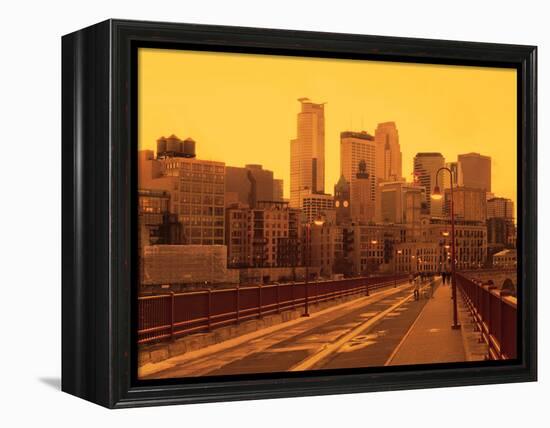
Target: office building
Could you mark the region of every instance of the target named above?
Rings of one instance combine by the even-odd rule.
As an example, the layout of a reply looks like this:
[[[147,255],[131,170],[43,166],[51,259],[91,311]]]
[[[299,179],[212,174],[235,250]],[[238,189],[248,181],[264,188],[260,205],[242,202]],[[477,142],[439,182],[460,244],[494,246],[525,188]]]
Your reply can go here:
[[[224,245],[225,172],[225,166],[224,162],[201,160],[195,157],[173,156],[166,150],[161,157],[155,158],[152,150],[145,150],[138,153],[138,183],[139,189],[161,190],[171,194],[168,203],[169,213],[177,215],[178,221],[182,225],[183,243],[199,245]]]
[[[290,208],[286,202],[269,202],[259,201],[254,208],[241,204],[236,204],[226,209],[226,239],[228,263],[229,267],[234,268],[263,267],[277,267],[296,266],[300,264],[300,246],[299,242],[300,234],[300,210]]]
[[[487,219],[487,225],[488,243],[492,245],[498,244],[504,247],[515,247],[516,243],[516,228],[512,219],[501,217],[492,217]]]
[[[458,160],[462,173],[462,185],[466,187],[482,189],[487,192],[491,192],[491,157],[482,155],[478,153],[470,153],[458,155]]]
[[[487,218],[503,218],[513,220],[515,216],[514,211],[514,202],[510,199],[499,197],[494,197],[487,200]]]
[[[402,175],[402,156],[400,148],[398,131],[394,122],[386,122],[378,124],[375,131],[376,155],[376,168],[375,175],[382,181],[399,181],[403,180]]]
[[[257,201],[282,201],[282,194],[283,180],[274,178],[273,172],[269,170],[263,169],[262,165],[257,165],[253,164],[242,167],[226,166],[225,171],[225,191],[229,198],[248,205],[253,208]],[[275,192],[278,193],[276,197]]]
[[[454,214],[456,219],[471,221],[485,222],[487,218],[487,202],[485,192],[483,189],[463,187],[453,188]],[[451,190],[446,188],[444,197],[445,205],[445,215],[450,217],[451,213]]]
[[[334,197],[329,194],[310,193],[312,192],[305,190],[300,192],[299,191],[298,200],[299,206],[301,207],[302,213],[302,222],[310,223],[321,216],[325,222],[332,223],[336,222],[336,213],[334,201]]]
[[[421,208],[422,202],[425,198],[425,191],[423,187],[409,183],[401,182],[388,182],[380,184],[381,214],[381,222],[386,223],[411,224],[419,224],[421,219]]]
[[[273,181],[273,201],[283,202],[284,198],[284,184],[283,179],[278,179],[274,178]]]
[[[343,228],[337,225],[324,223],[322,226],[312,226],[310,232],[310,249],[311,251],[310,266],[319,268],[319,272],[322,277],[329,278],[334,274],[338,263],[343,257]]]
[[[455,220],[455,235],[456,265],[457,269],[466,269],[479,268],[485,265],[487,254],[487,226],[483,222]],[[443,268],[450,260],[452,239],[451,234],[451,223],[450,219],[444,219],[432,218],[429,225],[426,230],[425,241],[438,244],[439,248],[439,256],[438,261]]]
[[[292,207],[299,208],[300,192],[306,190],[312,193],[324,193],[325,171],[325,133],[324,104],[320,104],[314,103],[307,98],[300,98],[301,110],[297,117],[297,137],[291,141],[290,160],[290,204]]]
[[[425,187],[425,203],[430,215],[434,217],[442,217],[444,214],[443,206],[444,206],[443,200],[432,200],[431,195],[437,183],[441,192],[447,187],[446,184],[448,181],[448,173],[443,171],[438,174],[438,170],[445,166],[445,158],[439,153],[427,152],[429,153],[417,153],[414,159],[413,171],[415,183]]]

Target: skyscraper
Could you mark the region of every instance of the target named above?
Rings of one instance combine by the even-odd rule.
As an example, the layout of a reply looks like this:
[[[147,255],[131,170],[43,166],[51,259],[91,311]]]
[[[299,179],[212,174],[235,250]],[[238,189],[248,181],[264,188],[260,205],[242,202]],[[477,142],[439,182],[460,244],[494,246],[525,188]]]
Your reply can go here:
[[[372,176],[371,185],[371,199],[375,199],[376,180],[375,179],[376,157],[376,145],[373,136],[364,131],[360,132],[345,131],[340,134],[340,151],[341,173],[344,178],[350,183],[353,193],[353,186],[357,178],[357,174],[359,171],[359,166],[361,162],[365,162],[365,171],[362,172]]]
[[[400,148],[398,131],[395,122],[386,122],[378,124],[375,131],[376,155],[376,168],[375,175],[381,181],[402,181],[402,156]]]
[[[482,155],[478,153],[470,153],[458,155],[458,159],[462,172],[462,185],[466,187],[476,188],[485,190],[487,192],[491,192],[491,157]]]
[[[367,172],[366,162],[362,159],[358,165],[357,172],[351,188],[351,212],[353,221],[363,225],[373,221],[376,213],[375,198],[376,194],[372,192],[372,191],[376,178]]]
[[[290,164],[290,205],[293,207],[299,207],[300,199],[300,193],[304,190],[308,190],[312,193],[324,193],[325,169],[325,137],[324,114],[324,103],[318,104],[312,102],[307,98],[301,98],[297,100],[301,103],[301,111],[297,117],[297,137],[291,141]]]
[[[437,182],[442,193],[447,186],[445,185],[448,181],[448,175],[444,172],[440,173],[436,180],[437,171],[445,165],[445,160],[441,153],[426,152],[417,154],[414,159],[414,164],[413,173],[415,178],[415,182],[425,188],[426,202],[430,215],[436,217],[442,217],[444,213],[443,210],[443,200],[432,200],[431,195]]]

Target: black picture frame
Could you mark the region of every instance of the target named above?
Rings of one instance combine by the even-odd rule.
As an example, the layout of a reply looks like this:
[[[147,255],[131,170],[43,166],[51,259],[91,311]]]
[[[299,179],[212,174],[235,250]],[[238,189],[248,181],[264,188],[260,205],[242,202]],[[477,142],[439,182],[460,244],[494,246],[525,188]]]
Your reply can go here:
[[[115,20],[108,20],[62,37],[62,391],[110,408],[301,396],[532,381],[537,380],[537,205],[537,180],[536,47],[512,45],[233,27]],[[518,254],[519,358],[505,364],[417,366],[389,369],[355,370],[211,379],[201,382],[180,380],[141,382],[136,379],[136,342],[132,322],[135,316],[136,226],[136,160],[137,156],[135,79],[136,75],[136,49],[140,46],[314,57],[363,59],[420,63],[510,67],[518,70]]]

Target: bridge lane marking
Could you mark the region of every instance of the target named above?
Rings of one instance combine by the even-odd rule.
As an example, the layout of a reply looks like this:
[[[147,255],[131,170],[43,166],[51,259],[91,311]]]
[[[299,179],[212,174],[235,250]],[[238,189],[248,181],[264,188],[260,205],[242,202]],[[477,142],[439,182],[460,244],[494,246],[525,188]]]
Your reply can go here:
[[[404,298],[399,300],[399,301],[370,319],[353,329],[338,340],[336,342],[325,345],[321,351],[311,356],[289,369],[289,371],[301,371],[310,369],[315,365],[326,359],[328,357],[335,353],[348,342],[368,329],[384,318],[385,316],[404,304],[413,297],[412,293]]]

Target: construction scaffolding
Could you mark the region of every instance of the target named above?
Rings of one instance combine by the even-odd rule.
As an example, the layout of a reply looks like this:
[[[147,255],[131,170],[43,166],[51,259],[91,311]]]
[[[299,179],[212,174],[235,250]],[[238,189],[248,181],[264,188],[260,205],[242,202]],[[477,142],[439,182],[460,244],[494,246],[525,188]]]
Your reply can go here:
[[[222,283],[233,282],[232,277],[236,275],[227,272],[227,247],[223,245],[154,245],[143,247],[143,285],[186,284]]]

